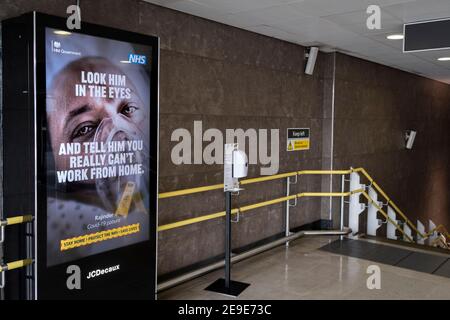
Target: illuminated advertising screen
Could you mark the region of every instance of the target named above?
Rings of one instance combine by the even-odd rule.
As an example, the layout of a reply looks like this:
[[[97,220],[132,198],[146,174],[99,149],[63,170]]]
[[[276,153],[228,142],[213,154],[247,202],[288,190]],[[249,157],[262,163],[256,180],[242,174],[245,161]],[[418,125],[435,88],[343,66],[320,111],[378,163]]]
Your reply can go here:
[[[151,47],[147,46],[87,35],[67,32],[46,27],[46,86],[47,148],[45,157],[47,166],[47,265],[51,266],[148,240],[149,236],[149,215],[156,215],[149,209],[149,195],[150,93],[150,84],[152,53]]]
[[[156,281],[158,167],[158,141],[159,41],[156,37],[82,22],[81,29],[68,30],[64,18],[32,12],[9,20],[4,25],[5,42],[8,46],[4,59],[7,73],[26,84],[11,82],[7,87],[7,98],[17,104],[9,103],[5,117],[8,155],[20,154],[24,157],[8,157],[7,187],[12,196],[7,202],[8,207],[33,214],[33,222],[26,231],[27,243],[19,244],[24,256],[33,257],[34,264],[26,270],[26,281],[18,283],[30,299],[155,299]]]

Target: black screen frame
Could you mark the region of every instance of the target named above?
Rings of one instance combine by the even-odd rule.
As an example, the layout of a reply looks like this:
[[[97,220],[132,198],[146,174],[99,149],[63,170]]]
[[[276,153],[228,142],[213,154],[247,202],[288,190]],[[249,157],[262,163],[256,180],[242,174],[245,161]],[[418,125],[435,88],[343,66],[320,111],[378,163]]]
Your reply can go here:
[[[35,28],[34,40],[35,48],[35,81],[36,91],[35,114],[36,138],[36,220],[35,241],[36,245],[35,274],[35,299],[155,299],[156,295],[157,227],[158,164],[159,96],[159,38],[127,31],[82,22],[80,30],[67,30],[66,19],[34,12],[33,17]],[[47,126],[46,103],[46,28],[60,29],[87,35],[149,46],[152,47],[150,101],[150,174],[149,180],[150,202],[150,231],[149,240],[128,246],[97,254],[59,265],[47,267],[47,186],[46,175],[47,171],[46,152],[46,130]],[[76,265],[80,267],[82,274],[82,290],[69,290],[66,285],[68,275],[66,271],[69,265]],[[101,268],[106,268],[120,264],[120,270],[89,281],[83,281],[88,272]]]
[[[403,25],[403,32],[404,36],[403,47],[403,52],[408,53],[432,51],[450,49],[450,40],[448,40],[448,31],[450,28],[450,18],[445,18],[441,19],[438,19],[408,23]]]

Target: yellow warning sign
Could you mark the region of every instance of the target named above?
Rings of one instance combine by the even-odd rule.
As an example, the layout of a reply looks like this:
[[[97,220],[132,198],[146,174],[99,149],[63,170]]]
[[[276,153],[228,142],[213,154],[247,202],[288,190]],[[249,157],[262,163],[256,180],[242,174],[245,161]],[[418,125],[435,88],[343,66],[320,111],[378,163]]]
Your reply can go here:
[[[287,142],[287,151],[296,151],[309,150],[310,148],[310,129],[308,128],[290,128],[292,129],[288,129]]]
[[[309,139],[307,140],[298,140],[294,142],[294,150],[309,150],[310,146],[309,145],[310,142]]]
[[[292,151],[294,147],[293,148],[293,144],[292,141],[289,141],[288,146],[288,151]]]

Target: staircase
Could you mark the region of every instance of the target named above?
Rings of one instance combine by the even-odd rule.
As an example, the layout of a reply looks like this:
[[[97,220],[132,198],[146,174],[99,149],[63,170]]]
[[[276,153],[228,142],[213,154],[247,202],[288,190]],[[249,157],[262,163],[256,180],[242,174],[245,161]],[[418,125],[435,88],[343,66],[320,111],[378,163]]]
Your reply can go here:
[[[392,240],[404,241],[421,245],[437,247],[444,249],[450,250],[450,235],[446,228],[442,225],[437,225],[430,219],[426,225],[418,220],[415,224],[407,217],[363,168],[358,169],[352,169],[350,176],[350,187],[351,195],[348,203],[349,207],[349,219],[348,223],[353,232],[353,236],[365,234],[375,237],[380,236],[379,233],[381,227],[386,223],[386,238]],[[365,232],[360,229],[359,217],[367,211],[367,224]],[[368,185],[361,183],[362,178],[368,181]],[[383,219],[378,218],[382,215]]]

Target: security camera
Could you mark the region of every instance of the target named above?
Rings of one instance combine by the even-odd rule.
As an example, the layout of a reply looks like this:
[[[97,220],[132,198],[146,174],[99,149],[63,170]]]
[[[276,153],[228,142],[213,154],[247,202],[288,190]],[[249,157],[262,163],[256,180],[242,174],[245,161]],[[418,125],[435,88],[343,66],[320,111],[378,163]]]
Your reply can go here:
[[[245,152],[241,150],[234,150],[233,153],[233,161],[232,166],[233,168],[232,172],[233,178],[243,178],[247,176],[248,172],[248,160],[247,156]]]
[[[413,147],[417,132],[413,130],[408,130],[406,133],[405,137],[406,143],[406,148],[410,150],[413,148]]]

